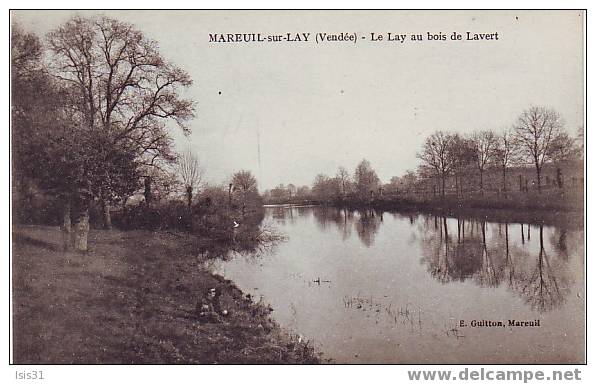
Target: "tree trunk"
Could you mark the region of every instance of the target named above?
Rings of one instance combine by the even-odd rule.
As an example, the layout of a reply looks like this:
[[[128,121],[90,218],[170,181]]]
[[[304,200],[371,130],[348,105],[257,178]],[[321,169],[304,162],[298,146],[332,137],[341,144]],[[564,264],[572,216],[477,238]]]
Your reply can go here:
[[[539,165],[537,164],[536,163],[536,167],[537,183],[538,191],[540,194],[541,190],[541,170]]]
[[[507,193],[506,176],[506,167],[504,166],[502,170],[502,174],[503,190],[504,196],[507,197]]]
[[[483,169],[481,169],[479,170],[480,182],[480,193],[482,196],[484,191],[483,188]]]
[[[188,223],[188,227],[191,232],[193,229],[193,220],[192,205],[193,187],[191,186],[187,186],[186,189],[188,213],[189,220]]]
[[[63,224],[61,228],[62,232],[62,237],[63,247],[64,251],[68,251],[71,247],[72,222],[71,221],[71,199],[69,195],[65,200],[65,203],[63,207]]]
[[[189,211],[190,212],[192,208],[192,204],[193,188],[192,186],[188,186],[186,187],[187,203]]]
[[[444,200],[445,197],[445,193],[446,177],[444,176],[442,176],[442,196]]]
[[[246,216],[245,215],[247,199],[247,192],[245,189],[243,192],[242,210],[242,217]]]
[[[111,230],[112,228],[111,216],[110,207],[108,203],[104,200],[102,199],[101,203],[102,207],[103,214],[104,228],[107,230]]]
[[[152,201],[152,179],[150,176],[146,176],[144,180],[144,192],[145,204],[150,205]]]
[[[82,252],[86,252],[88,248],[89,219],[89,211],[87,207],[78,214],[77,220],[75,226],[75,230],[74,247],[76,251]]]

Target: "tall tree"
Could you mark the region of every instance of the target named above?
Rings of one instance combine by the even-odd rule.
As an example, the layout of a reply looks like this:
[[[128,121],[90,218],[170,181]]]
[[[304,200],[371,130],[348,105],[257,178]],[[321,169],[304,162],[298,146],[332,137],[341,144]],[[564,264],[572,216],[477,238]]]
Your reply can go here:
[[[48,36],[49,47],[53,54],[51,61],[56,75],[75,98],[73,118],[82,129],[92,133],[102,130],[111,142],[105,147],[118,146],[131,152],[137,160],[138,165],[154,166],[157,158],[172,158],[170,151],[170,139],[166,130],[165,121],[173,120],[187,133],[189,128],[184,123],[194,116],[192,102],[180,97],[180,89],[190,86],[192,82],[187,73],[163,59],[158,51],[157,43],[147,38],[132,25],[108,17],[90,18],[75,16],[53,31]],[[79,221],[83,228],[88,226],[87,208],[83,205]],[[95,189],[103,193],[97,199],[106,200],[103,192],[109,187],[106,183]],[[81,193],[91,194],[91,188]],[[95,181],[104,184],[101,180]]]
[[[445,193],[446,179],[452,171],[455,165],[455,158],[452,154],[454,140],[454,136],[441,131],[437,131],[426,139],[421,152],[418,154],[418,158],[423,162],[423,167],[428,169],[435,173],[441,182],[441,189],[442,197],[445,198]]]
[[[72,95],[60,84],[54,81],[42,59],[44,48],[37,36],[24,30],[18,25],[14,25],[11,30],[11,97],[13,176],[18,189],[16,197],[19,206],[16,212],[19,217],[26,209],[31,213],[31,204],[20,204],[23,196],[28,196],[29,184],[34,183],[47,193],[63,201],[63,215],[64,247],[68,248],[71,241],[71,205],[76,202],[73,199],[78,188],[86,186],[86,182],[81,178],[90,163],[86,152],[82,157],[83,148],[96,149],[95,143],[89,140],[88,135],[80,135],[76,123],[72,118]]]
[[[493,151],[493,160],[497,166],[501,169],[502,175],[502,189],[505,196],[507,196],[507,183],[506,179],[507,175],[507,170],[515,160],[517,145],[514,137],[514,133],[510,130],[505,130],[496,136],[496,144]]]
[[[456,194],[457,195],[463,196],[463,182],[464,176],[472,165],[476,163],[476,149],[474,143],[471,139],[465,138],[455,133],[452,138],[451,148],[449,151],[449,155],[453,163],[453,170],[452,172],[455,178]]]
[[[347,194],[348,186],[350,182],[350,177],[348,172],[346,168],[342,166],[340,166],[337,172],[336,177],[339,183],[340,189],[340,191],[342,198],[345,198]]]
[[[20,25],[16,24],[11,27],[11,135],[12,168],[13,186],[16,186],[13,202],[18,207],[15,211],[16,216],[25,216],[21,209],[31,205],[26,201],[32,196],[29,192],[29,182],[35,175],[41,164],[32,155],[43,150],[43,144],[37,133],[51,126],[51,122],[56,116],[54,104],[58,99],[51,83],[51,79],[45,70],[42,60],[42,46],[39,39],[35,34],[25,31]]]
[[[484,183],[483,177],[485,171],[490,164],[497,142],[495,135],[492,131],[481,131],[473,134],[471,139],[475,149],[475,155],[476,165],[479,175],[479,187],[482,195],[484,192]]]
[[[378,188],[380,180],[376,172],[372,167],[369,161],[364,158],[357,166],[354,173],[354,181],[359,197],[362,199],[366,198],[372,195]]]
[[[244,216],[248,200],[251,194],[258,194],[257,181],[250,171],[242,170],[235,173],[232,178],[232,183],[234,190],[240,192],[242,200],[242,213]]]
[[[540,106],[533,106],[521,113],[514,127],[516,139],[520,147],[520,153],[525,161],[532,163],[535,167],[538,191],[541,192],[541,174],[544,164],[551,160],[553,155],[553,147],[563,133],[563,122],[558,112],[552,109]]]
[[[125,146],[123,142],[114,142],[108,133],[99,131],[87,136],[93,142],[92,147],[86,152],[81,153],[81,157],[86,157],[90,160],[86,166],[87,172],[84,176],[89,182],[90,197],[100,197],[99,201],[102,206],[104,225],[104,229],[111,229],[112,225],[109,205],[124,201],[140,188],[140,168],[135,153]]]

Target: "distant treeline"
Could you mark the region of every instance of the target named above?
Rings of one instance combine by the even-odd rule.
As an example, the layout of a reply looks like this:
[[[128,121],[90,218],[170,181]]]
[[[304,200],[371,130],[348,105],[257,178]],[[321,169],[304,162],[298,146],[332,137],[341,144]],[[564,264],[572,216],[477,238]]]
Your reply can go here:
[[[438,206],[461,206],[485,208],[571,209],[581,207],[583,202],[583,128],[578,128],[576,137],[570,136],[564,128],[562,119],[555,110],[544,107],[531,107],[521,113],[511,128],[500,132],[487,130],[465,135],[438,131],[427,137],[417,157],[420,161],[418,169],[390,179],[388,183],[382,182],[368,160],[362,160],[351,174],[344,166],[339,168],[335,176],[317,175],[311,186],[280,185],[264,193],[265,202],[271,204],[282,204],[286,203],[305,204],[311,203],[353,206],[381,206],[388,207],[401,205]]]

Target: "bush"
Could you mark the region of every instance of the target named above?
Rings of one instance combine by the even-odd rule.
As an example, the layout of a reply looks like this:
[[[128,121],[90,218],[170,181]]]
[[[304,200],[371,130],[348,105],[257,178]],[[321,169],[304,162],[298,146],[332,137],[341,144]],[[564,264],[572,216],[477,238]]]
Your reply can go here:
[[[141,204],[126,208],[118,212],[114,212],[112,216],[113,224],[120,228],[125,230],[132,229],[140,229],[155,230],[164,229],[189,230],[189,215],[187,206],[182,201],[168,201],[163,203],[153,205]]]
[[[21,224],[57,225],[61,225],[62,203],[59,199],[51,196],[38,194],[25,199],[17,199],[13,200],[13,222]]]

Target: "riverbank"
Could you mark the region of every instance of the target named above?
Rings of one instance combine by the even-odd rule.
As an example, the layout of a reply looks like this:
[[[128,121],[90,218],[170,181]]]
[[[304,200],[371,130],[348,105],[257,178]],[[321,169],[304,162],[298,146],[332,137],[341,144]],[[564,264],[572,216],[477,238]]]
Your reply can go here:
[[[352,210],[363,210],[372,209],[391,213],[414,214],[422,213],[459,218],[492,221],[506,223],[520,223],[538,225],[553,225],[576,228],[584,225],[584,208],[583,195],[578,191],[564,195],[551,191],[540,193],[511,193],[507,198],[496,196],[485,198],[481,196],[470,197],[465,199],[451,197],[422,200],[402,198],[398,199],[388,198],[374,199],[369,201],[347,200],[335,200],[327,202],[310,202],[310,206],[331,206],[336,208]],[[288,203],[274,205],[279,207],[286,206],[298,207],[302,205]]]
[[[197,250],[197,239],[185,234],[137,230],[124,232],[91,230],[89,238],[89,253],[62,252],[61,233],[57,227],[35,226],[15,226],[13,230],[13,357],[16,364],[184,364],[209,363],[319,363],[319,357],[309,345],[279,327],[270,317],[271,308],[255,302],[239,290],[233,282],[212,274],[203,267],[203,258]]]
[[[495,208],[480,206],[476,206],[472,204],[442,203],[438,202],[428,203],[421,203],[401,202],[403,203],[376,204],[372,204],[369,208],[390,212],[394,212],[406,214],[416,213],[422,213],[464,219],[469,219],[489,221],[503,223],[520,223],[536,225],[553,225],[574,228],[582,227],[584,223],[584,214],[583,209],[573,207],[564,209],[532,207],[524,208],[502,207]],[[351,206],[352,209],[362,209],[366,206]]]

